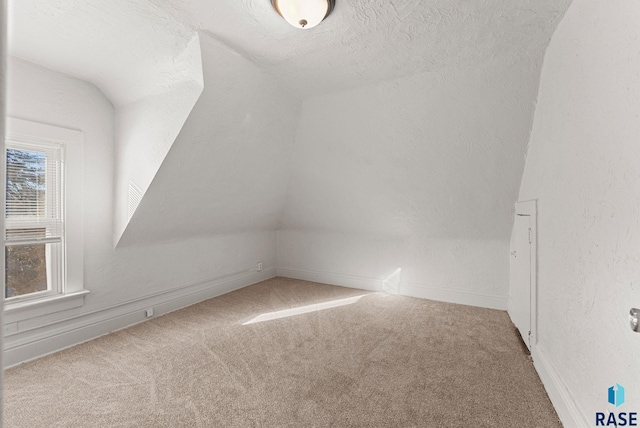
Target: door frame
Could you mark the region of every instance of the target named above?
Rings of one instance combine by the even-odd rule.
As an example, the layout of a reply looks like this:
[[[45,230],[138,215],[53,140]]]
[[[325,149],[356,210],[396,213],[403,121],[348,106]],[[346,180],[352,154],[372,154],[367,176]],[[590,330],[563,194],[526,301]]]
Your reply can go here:
[[[515,215],[530,216],[530,241],[531,239],[530,248],[530,328],[531,332],[530,339],[530,345],[532,353],[538,341],[537,331],[538,307],[537,303],[538,299],[537,274],[537,199],[531,199],[533,200],[519,201],[515,203]]]

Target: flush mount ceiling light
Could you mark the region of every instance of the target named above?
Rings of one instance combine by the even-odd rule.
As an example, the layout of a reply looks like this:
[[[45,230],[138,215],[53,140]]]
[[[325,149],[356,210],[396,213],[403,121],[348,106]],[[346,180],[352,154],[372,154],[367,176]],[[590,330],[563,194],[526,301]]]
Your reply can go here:
[[[297,28],[305,29],[309,29],[314,27],[324,20],[332,11],[335,4],[335,0],[270,0],[276,10],[288,23]]]

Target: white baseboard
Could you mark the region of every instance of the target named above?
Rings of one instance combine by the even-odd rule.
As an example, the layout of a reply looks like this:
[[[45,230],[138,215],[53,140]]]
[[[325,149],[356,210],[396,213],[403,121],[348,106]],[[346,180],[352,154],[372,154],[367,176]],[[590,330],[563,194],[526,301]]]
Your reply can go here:
[[[477,293],[469,291],[428,286],[422,284],[402,282],[398,294],[402,295],[446,302],[460,304],[503,310],[507,309],[507,296],[501,296]],[[373,291],[383,291],[383,280],[375,278],[323,272],[277,267],[277,276],[336,285]]]
[[[58,321],[51,325],[13,336],[5,337],[2,364],[7,368],[29,361],[96,338],[114,331],[125,328],[152,318],[146,318],[145,313],[146,308],[153,308],[155,317],[168,313],[276,276],[276,268],[266,268],[260,272],[242,272],[205,281],[162,292],[85,314],[79,315]]]
[[[402,284],[401,289],[403,295],[414,297],[472,306],[502,310],[507,310],[507,296],[501,296],[489,294],[478,293],[466,290],[452,289],[422,285],[423,284],[406,283],[408,284]]]
[[[584,414],[580,411],[575,401],[558,372],[539,345],[532,349],[532,356],[535,367],[551,401],[554,406],[563,425],[570,428],[588,427],[593,426],[588,421]]]
[[[365,290],[372,291],[382,291],[382,281],[378,279],[342,274],[322,272],[307,270],[302,270],[290,268],[285,268],[277,267],[277,275],[288,278],[297,279],[321,283]]]

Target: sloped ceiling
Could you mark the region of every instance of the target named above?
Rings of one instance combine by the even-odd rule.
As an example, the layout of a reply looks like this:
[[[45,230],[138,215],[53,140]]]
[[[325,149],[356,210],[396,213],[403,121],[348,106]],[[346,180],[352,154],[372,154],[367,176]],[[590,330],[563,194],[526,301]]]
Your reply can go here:
[[[525,160],[526,147],[533,116],[542,56],[512,63],[500,61],[481,69],[442,73],[424,73],[334,94],[315,97],[304,104],[294,155],[291,180],[281,228],[291,230],[308,230],[403,238],[492,239],[510,239],[513,205],[516,200]]]
[[[175,59],[183,53],[192,39],[193,30],[170,17],[160,5],[145,1],[111,0],[107,1],[85,0],[9,0],[8,54],[88,81],[101,89],[114,105],[124,105],[135,101],[142,97],[162,93],[165,86],[191,78],[191,70],[177,67]]]
[[[570,0],[485,0],[481,1],[455,0],[337,0],[333,13],[320,25],[308,31],[292,28],[274,11],[269,0],[227,0],[214,2],[206,0],[156,0],[157,3],[169,3],[174,13],[190,25],[207,31],[234,48],[250,57],[255,63],[275,76],[295,93],[303,97],[311,96],[427,71],[461,67],[472,68],[505,56],[527,57],[544,49],[558,21],[568,7]]]
[[[97,85],[115,102],[129,100],[139,89],[131,77],[143,72],[148,76],[167,76],[171,59],[187,45],[193,30],[205,31],[252,60],[256,65],[276,77],[283,85],[302,98],[398,77],[446,68],[473,67],[506,56],[527,57],[541,52],[546,46],[557,23],[570,4],[571,0],[489,0],[479,1],[457,0],[337,0],[335,10],[321,25],[310,30],[300,30],[290,27],[273,9],[269,0],[113,0],[100,2],[79,0],[10,0],[10,54],[89,81]]]
[[[10,54],[95,83],[117,105],[126,104],[155,90],[144,85],[147,76],[168,84],[181,77],[174,60],[184,50],[195,30],[200,34],[205,90],[150,186],[122,239],[128,243],[179,238],[202,233],[233,233],[245,230],[275,230],[281,225],[296,227],[316,227],[324,221],[305,222],[304,194],[312,194],[319,189],[297,181],[300,165],[314,160],[299,151],[292,161],[300,115],[301,101],[307,100],[306,121],[322,121],[322,101],[314,101],[315,97],[408,76],[464,76],[475,69],[492,70],[492,64],[532,64],[535,75],[543,52],[557,23],[570,4],[570,0],[487,0],[483,1],[413,0],[338,0],[334,12],[319,26],[309,31],[293,29],[274,11],[269,0],[113,0],[108,2],[75,0],[10,0]],[[510,209],[514,184],[494,201],[503,217]],[[435,184],[423,183],[413,191],[427,196]],[[464,102],[463,109],[484,109],[482,102]],[[323,142],[307,138],[302,143],[312,157],[314,152],[308,145]],[[523,72],[527,89],[539,77]],[[529,90],[523,104],[534,103],[535,90]],[[526,144],[519,139],[517,152],[524,156]],[[472,197],[467,203],[452,208],[472,209]],[[341,120],[333,115],[331,123],[339,128]],[[407,162],[418,153],[406,150]],[[521,173],[509,174],[509,180],[518,180]],[[399,97],[412,92],[403,87]],[[420,103],[412,102],[413,108],[425,107]],[[491,76],[484,76],[480,81],[491,81]],[[479,235],[494,235],[492,229]],[[482,144],[497,143],[490,138]],[[403,100],[395,100],[400,110]]]

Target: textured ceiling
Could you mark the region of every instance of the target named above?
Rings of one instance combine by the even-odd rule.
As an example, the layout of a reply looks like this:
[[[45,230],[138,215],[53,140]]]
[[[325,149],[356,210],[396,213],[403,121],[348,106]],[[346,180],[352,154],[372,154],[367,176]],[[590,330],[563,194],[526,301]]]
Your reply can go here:
[[[193,37],[193,30],[172,19],[159,3],[155,5],[147,1],[115,0],[9,0],[9,54],[29,61],[88,81],[99,87],[114,104],[120,105],[129,103],[143,97],[164,92],[169,85],[191,77],[191,70],[182,66],[181,56]]]
[[[122,240],[131,244],[159,239],[179,239],[189,235],[234,233],[251,230],[275,230],[281,225],[309,229],[335,228],[403,234],[422,233],[432,236],[454,236],[455,231],[474,237],[505,237],[505,220],[494,229],[492,217],[509,218],[522,165],[516,162],[504,181],[499,160],[509,163],[524,154],[544,49],[571,0],[337,0],[336,8],[326,21],[308,31],[290,27],[265,0],[10,0],[10,54],[94,83],[122,111],[143,97],[164,92],[186,77],[185,50],[198,30],[204,69],[205,90],[150,185]],[[326,183],[316,183],[308,177],[323,160],[332,173],[346,160],[368,163],[370,142],[378,144],[377,168],[368,165],[348,170],[337,184],[359,196],[332,191]],[[368,183],[375,183],[381,170],[407,186],[403,201],[397,201],[398,192],[389,187],[371,192]],[[306,141],[299,125],[300,105],[314,112],[301,117],[332,127]],[[355,224],[344,216],[379,206],[381,200],[387,205],[365,224]],[[345,91],[331,114],[312,107],[341,89]],[[334,205],[337,211],[320,217],[308,207],[329,205],[335,195],[346,195]],[[478,219],[470,220],[457,211],[471,211],[481,204],[486,208]],[[158,119],[143,122],[153,136]],[[370,98],[368,94],[382,91],[388,97]],[[427,160],[433,163],[428,175],[422,171]],[[341,156],[332,148],[354,150]],[[507,108],[518,114],[513,118],[503,111]],[[400,76],[415,85],[401,85]],[[118,169],[120,180],[131,180]],[[452,189],[459,197],[451,198],[447,185]],[[428,223],[430,230],[413,227]],[[312,166],[299,173],[306,161]],[[121,156],[122,141],[115,151]],[[470,224],[467,230],[456,226]]]
[[[489,0],[477,1],[457,0],[338,0],[334,12],[319,26],[307,31],[290,27],[274,10],[268,0],[10,0],[10,54],[90,81],[98,86],[117,104],[135,99],[137,92],[148,93],[143,81],[173,80],[171,65],[189,40],[189,31],[201,30],[225,43],[274,76],[286,87],[301,97],[305,97],[417,73],[452,68],[472,68],[497,58],[508,56],[539,56],[545,47],[558,21],[570,4],[570,0]]]
[[[213,2],[206,0],[169,0],[175,12],[183,11],[180,19],[186,20],[190,26],[206,30],[237,50],[251,57],[256,63],[273,72],[284,84],[303,97],[448,67],[474,67],[502,56],[539,56],[546,46],[557,23],[570,4],[570,0],[485,0],[479,1],[457,0],[337,0],[333,13],[319,26],[307,31],[292,28],[273,10],[268,0],[230,0]],[[167,0],[154,0],[163,3]]]

